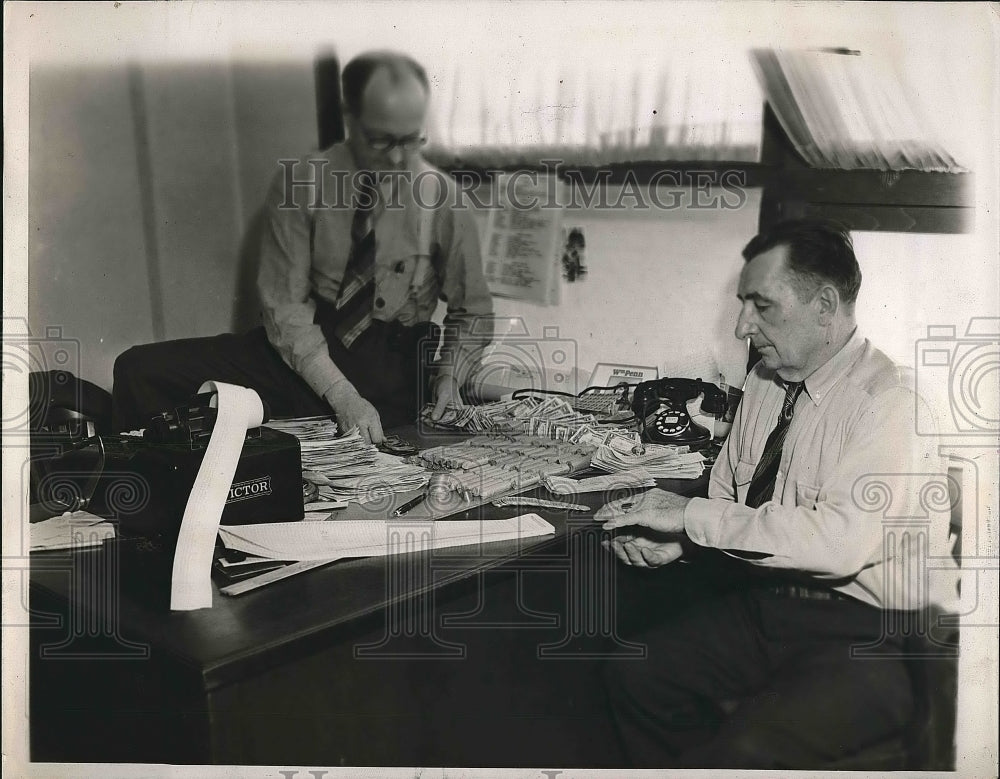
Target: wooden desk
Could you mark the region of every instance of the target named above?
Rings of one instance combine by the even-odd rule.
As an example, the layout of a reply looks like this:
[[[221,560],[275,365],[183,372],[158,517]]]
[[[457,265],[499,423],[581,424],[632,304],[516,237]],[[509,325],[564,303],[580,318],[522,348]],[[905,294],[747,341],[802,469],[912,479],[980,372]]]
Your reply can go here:
[[[143,572],[104,550],[32,555],[31,750],[34,761],[328,765],[617,766],[596,668],[608,652],[642,653],[623,637],[631,615],[653,604],[663,614],[712,588],[690,565],[640,572],[621,567],[598,546],[602,533],[591,517],[537,510],[557,528],[555,536],[397,556],[340,561],[235,598],[214,593],[212,609],[187,612],[159,611],[140,595]],[[500,518],[526,512],[485,505],[459,518]],[[705,479],[664,484],[687,495],[705,491]]]

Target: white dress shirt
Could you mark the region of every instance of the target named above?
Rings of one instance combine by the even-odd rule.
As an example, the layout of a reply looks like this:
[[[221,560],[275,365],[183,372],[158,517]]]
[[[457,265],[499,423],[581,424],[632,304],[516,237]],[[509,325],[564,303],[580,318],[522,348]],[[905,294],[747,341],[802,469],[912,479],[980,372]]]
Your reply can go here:
[[[712,471],[708,498],[691,499],[683,516],[687,535],[699,545],[718,548],[758,566],[779,570],[835,589],[864,602],[886,609],[917,609],[931,604],[957,612],[957,566],[950,553],[947,469],[935,438],[916,434],[916,404],[922,402],[908,386],[900,369],[886,356],[856,333],[836,355],[806,378],[804,391],[798,398],[782,452],[773,498],[756,509],[743,505],[747,491],[786,394],[774,371],[759,363],[751,373],[729,437]]]

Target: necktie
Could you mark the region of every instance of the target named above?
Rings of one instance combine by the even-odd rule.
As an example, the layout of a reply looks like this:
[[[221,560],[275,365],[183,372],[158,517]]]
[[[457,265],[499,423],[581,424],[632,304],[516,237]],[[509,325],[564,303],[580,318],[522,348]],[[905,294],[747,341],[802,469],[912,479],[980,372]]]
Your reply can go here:
[[[359,177],[358,204],[353,217],[351,229],[351,250],[336,305],[338,316],[334,331],[345,347],[350,348],[355,341],[372,323],[372,310],[375,294],[375,237],[373,211],[377,197],[377,192],[372,174],[366,172]]]
[[[786,384],[786,394],[777,423],[766,442],[763,456],[757,465],[745,501],[746,505],[755,508],[770,500],[773,495],[778,467],[781,459],[783,445],[794,411],[795,402],[805,386],[803,382]]]

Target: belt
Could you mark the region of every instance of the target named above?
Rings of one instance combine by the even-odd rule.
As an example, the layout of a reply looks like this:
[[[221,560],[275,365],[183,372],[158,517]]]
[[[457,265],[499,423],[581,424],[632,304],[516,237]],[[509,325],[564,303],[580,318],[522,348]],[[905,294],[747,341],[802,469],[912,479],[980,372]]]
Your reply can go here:
[[[792,584],[781,584],[764,587],[763,592],[789,598],[815,600],[832,600],[849,601],[854,599],[835,590],[827,588]]]

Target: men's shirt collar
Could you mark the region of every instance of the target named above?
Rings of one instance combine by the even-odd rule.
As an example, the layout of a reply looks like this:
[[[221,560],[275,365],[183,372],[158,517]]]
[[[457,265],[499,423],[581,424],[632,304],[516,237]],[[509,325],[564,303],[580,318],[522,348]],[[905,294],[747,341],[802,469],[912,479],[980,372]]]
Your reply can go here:
[[[818,406],[829,391],[854,363],[865,345],[865,339],[859,335],[858,329],[856,328],[846,344],[826,362],[805,379],[805,391],[814,404]]]

